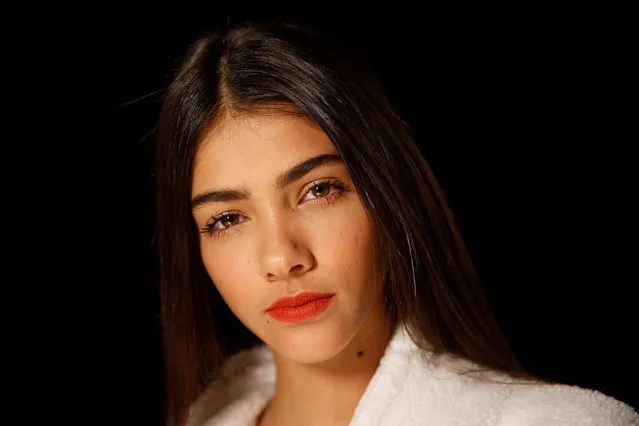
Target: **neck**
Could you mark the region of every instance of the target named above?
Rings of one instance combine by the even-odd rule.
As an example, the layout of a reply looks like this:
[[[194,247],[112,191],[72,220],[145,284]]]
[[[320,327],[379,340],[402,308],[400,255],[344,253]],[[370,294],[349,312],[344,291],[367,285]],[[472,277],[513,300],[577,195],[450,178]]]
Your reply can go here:
[[[366,319],[353,339],[344,350],[332,359],[317,364],[305,365],[283,358],[275,354],[275,361],[277,373],[275,395],[263,414],[260,425],[265,426],[272,424],[316,426],[323,425],[348,425],[363,394],[376,371],[395,328],[387,320],[385,316],[372,314]]]

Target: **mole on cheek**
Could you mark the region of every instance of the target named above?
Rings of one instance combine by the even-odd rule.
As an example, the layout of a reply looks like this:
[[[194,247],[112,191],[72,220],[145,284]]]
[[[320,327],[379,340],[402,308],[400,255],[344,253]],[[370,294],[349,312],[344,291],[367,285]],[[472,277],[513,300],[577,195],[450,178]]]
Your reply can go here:
[[[364,352],[362,351],[358,351],[357,353],[357,357],[360,358],[363,356]]]

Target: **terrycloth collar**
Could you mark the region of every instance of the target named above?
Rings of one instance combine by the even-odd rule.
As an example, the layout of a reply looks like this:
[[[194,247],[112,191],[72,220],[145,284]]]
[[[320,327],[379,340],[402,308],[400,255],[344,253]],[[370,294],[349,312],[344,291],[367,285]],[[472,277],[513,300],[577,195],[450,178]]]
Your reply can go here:
[[[349,426],[369,426],[375,423],[373,419],[379,419],[392,403],[394,398],[399,394],[400,389],[404,387],[411,372],[411,366],[420,361],[420,351],[405,329],[399,325],[390,341],[380,362],[379,366],[361,398]]]
[[[254,426],[258,416],[274,394],[276,377],[275,365],[272,350],[263,345],[240,353],[229,359],[224,368],[222,377],[210,386],[192,407],[187,426]],[[369,419],[379,417],[391,402],[392,398],[406,381],[410,365],[418,354],[418,349],[403,327],[398,327],[392,337],[381,360],[378,368],[361,399],[350,424],[352,426],[370,426]]]
[[[493,371],[483,371],[478,376],[487,380],[477,381],[466,375],[459,375],[460,371],[476,370],[476,365],[468,361],[444,355],[435,357],[432,352],[419,349],[403,327],[398,327],[390,341],[375,373],[361,398],[349,426],[391,425],[402,426],[457,424],[471,426],[504,425],[565,425],[590,424],[613,426],[639,425],[639,416],[631,407],[600,392],[567,385],[544,385],[535,381],[516,383],[514,379]],[[238,354],[227,363],[221,379],[212,384],[193,406],[187,426],[255,426],[256,418],[274,394],[276,374],[272,351],[264,345]]]

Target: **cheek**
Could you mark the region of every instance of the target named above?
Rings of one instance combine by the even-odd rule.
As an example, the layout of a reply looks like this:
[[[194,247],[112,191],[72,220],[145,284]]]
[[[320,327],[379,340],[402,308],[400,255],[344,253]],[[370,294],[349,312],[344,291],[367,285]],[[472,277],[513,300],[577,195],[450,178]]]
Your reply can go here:
[[[369,281],[375,267],[374,250],[374,232],[362,207],[358,205],[347,214],[340,215],[340,218],[334,220],[332,230],[324,235],[322,239],[322,252],[318,261],[322,264],[322,256],[325,263],[330,263],[332,271],[340,271],[350,285],[363,285]]]
[[[212,248],[203,248],[201,253],[203,261],[208,274],[223,298],[229,306],[229,307],[238,317],[243,318],[243,312],[251,308],[254,304],[255,292],[251,290],[247,283],[251,282],[250,270],[252,270],[251,265],[252,260],[246,255],[242,256],[242,252],[243,254],[251,252],[245,248],[236,246],[239,244],[226,244],[223,249],[219,250]]]

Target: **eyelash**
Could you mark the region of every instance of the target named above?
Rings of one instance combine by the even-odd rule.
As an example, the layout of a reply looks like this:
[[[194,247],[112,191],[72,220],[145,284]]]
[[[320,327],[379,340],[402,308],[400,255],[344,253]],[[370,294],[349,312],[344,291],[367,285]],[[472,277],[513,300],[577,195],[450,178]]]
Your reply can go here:
[[[334,188],[338,189],[338,191],[323,197],[320,197],[309,201],[314,202],[318,202],[331,203],[333,200],[342,195],[347,186],[339,181],[332,179],[326,179],[326,180],[314,182],[305,193],[305,195],[318,186],[329,185],[329,189]],[[213,222],[200,229],[200,233],[216,237],[218,237],[235,227],[233,225],[227,228],[216,230],[214,229],[218,222],[223,219],[239,216],[239,214],[234,212],[226,212],[212,218]]]

